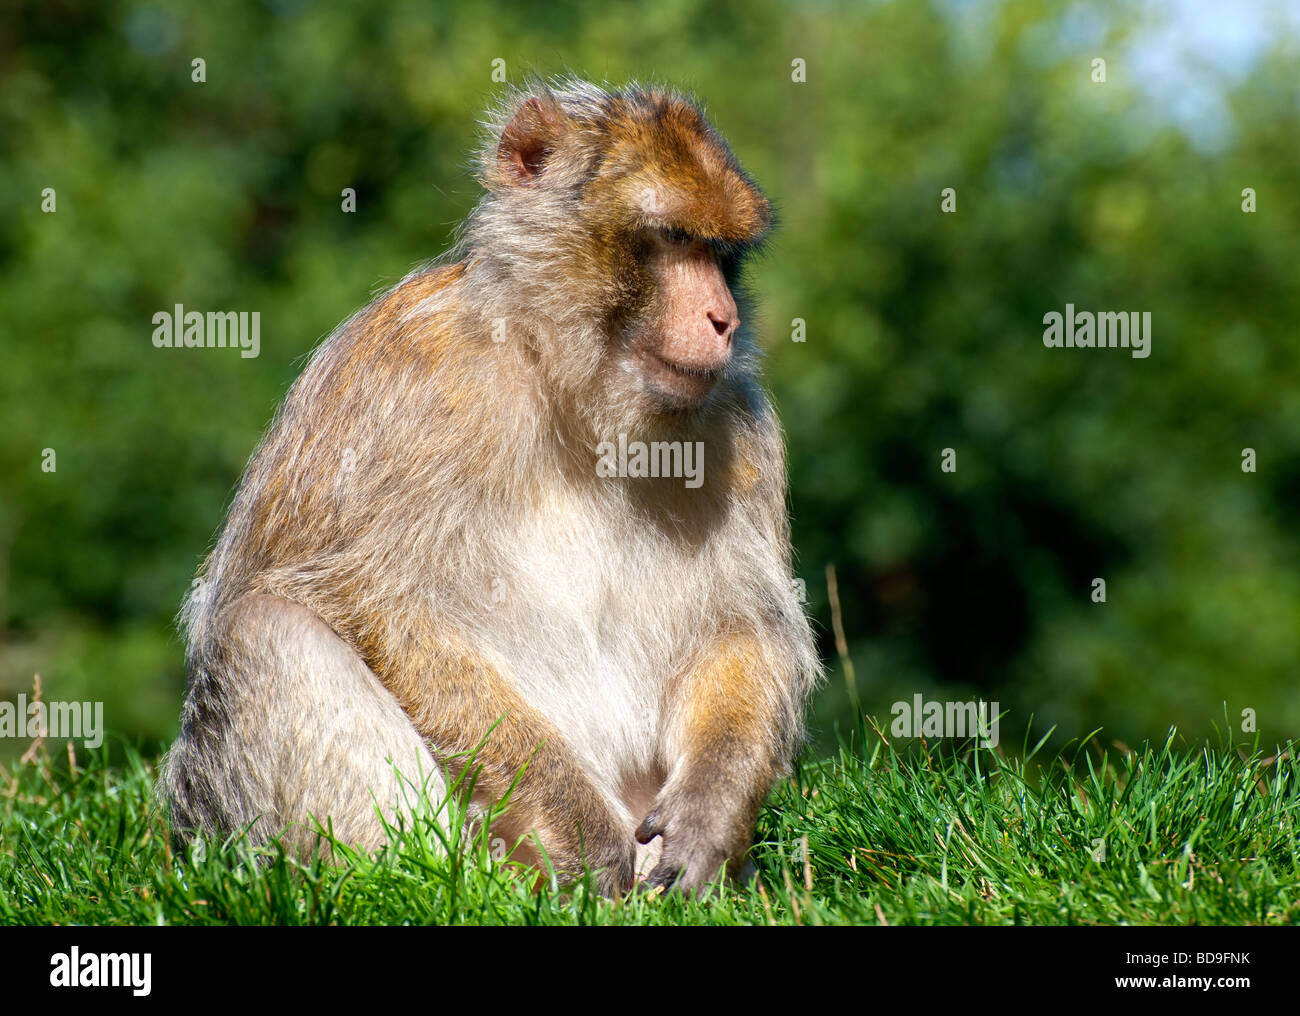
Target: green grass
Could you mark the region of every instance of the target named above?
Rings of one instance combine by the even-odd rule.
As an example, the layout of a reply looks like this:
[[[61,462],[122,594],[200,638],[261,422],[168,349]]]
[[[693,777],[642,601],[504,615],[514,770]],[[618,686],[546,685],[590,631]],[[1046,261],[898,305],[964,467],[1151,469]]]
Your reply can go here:
[[[152,796],[153,768],[130,751],[121,766],[106,765],[104,752],[75,774],[45,758],[0,774],[0,923],[9,924],[768,924],[868,923],[911,924],[1300,924],[1300,770],[1293,749],[1272,758],[1233,747],[1180,749],[1173,734],[1162,744],[1108,757],[1092,738],[1073,760],[1039,758],[1028,745],[1014,758],[987,750],[937,753],[920,745],[901,753],[868,730],[836,759],[806,764],[776,791],[760,820],[754,856],[759,880],[700,902],[674,896],[602,900],[586,885],[532,893],[511,866],[491,863],[483,837],[456,836],[444,851],[436,823],[425,821],[398,835],[380,857],[354,856],[339,865],[301,865],[278,854],[258,865],[247,848],[208,849],[203,857],[172,854]]]

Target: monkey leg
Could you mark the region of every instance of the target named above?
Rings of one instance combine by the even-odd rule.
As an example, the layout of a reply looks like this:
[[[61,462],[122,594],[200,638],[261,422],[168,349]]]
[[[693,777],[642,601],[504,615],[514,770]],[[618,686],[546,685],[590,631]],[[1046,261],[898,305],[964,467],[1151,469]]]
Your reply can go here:
[[[692,893],[717,878],[723,870],[734,879],[742,876],[758,813],[773,784],[787,772],[797,721],[797,707],[789,698],[788,687],[760,639],[735,638],[719,646],[683,678],[674,711],[667,717],[666,740],[668,758],[677,759],[657,800],[635,833],[640,844],[662,837],[661,860],[646,880],[647,887],[676,885]]]
[[[161,788],[171,804],[173,826],[182,840],[193,834],[224,836],[248,827],[251,841],[263,843],[276,834],[295,854],[309,854],[318,846],[317,824],[331,823],[336,839],[372,851],[388,840],[380,815],[391,823],[429,804],[431,813],[444,799],[447,786],[431,752],[400,706],[362,659],[310,609],[268,594],[244,596],[212,623],[210,636],[192,651],[190,683],[179,737],[164,762]]]

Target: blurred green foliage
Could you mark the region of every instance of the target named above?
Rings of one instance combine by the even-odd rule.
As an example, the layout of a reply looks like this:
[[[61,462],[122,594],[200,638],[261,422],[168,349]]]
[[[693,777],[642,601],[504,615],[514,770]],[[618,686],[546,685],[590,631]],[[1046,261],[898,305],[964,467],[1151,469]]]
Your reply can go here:
[[[11,0],[0,23],[0,696],[11,698],[41,671],[48,698],[103,698],[111,727],[150,742],[173,732],[183,683],[182,648],[170,625],[260,433],[311,347],[372,294],[443,248],[477,195],[466,164],[499,59],[514,82],[530,71],[666,81],[694,91],[780,209],[781,229],[751,273],[772,387],[789,436],[796,549],[827,659],[834,659],[823,567],[834,562],[863,705],[878,716],[911,694],[998,699],[1013,728],[1057,722],[1070,737],[1098,724],[1129,740],[1177,725],[1197,735],[1251,707],[1267,741],[1300,732],[1297,662],[1300,466],[1300,288],[1296,285],[1300,100],[1295,39],[1284,34],[1226,93],[1230,132],[1208,151],[1152,109],[1125,57],[1146,27],[1128,4],[1088,4],[1096,37],[1069,31],[1080,5],[1021,0],[987,4],[707,2],[440,5],[422,0],[359,4]],[[261,357],[224,350],[155,350],[150,317],[175,305],[261,311]],[[1042,316],[1069,303],[1081,309],[1151,311],[1153,354],[1044,348]],[[817,708],[823,730],[846,712],[846,695],[836,675]],[[1090,80],[1092,57],[1108,59],[1108,82]],[[957,212],[940,213],[942,188],[956,188]],[[357,189],[357,213],[340,211],[342,188]],[[1258,473],[1241,471],[1242,448],[1257,449]],[[1256,188],[1258,212],[1242,213],[1242,188]],[[1093,578],[1107,579],[1107,603],[1090,601]],[[792,59],[807,60],[807,82],[791,82]],[[957,472],[940,471],[942,449],[957,451]],[[41,212],[42,189],[55,188],[57,212]],[[807,341],[791,342],[792,319],[807,321]],[[206,82],[191,81],[192,59],[206,61]],[[57,472],[41,470],[44,448],[56,450]]]

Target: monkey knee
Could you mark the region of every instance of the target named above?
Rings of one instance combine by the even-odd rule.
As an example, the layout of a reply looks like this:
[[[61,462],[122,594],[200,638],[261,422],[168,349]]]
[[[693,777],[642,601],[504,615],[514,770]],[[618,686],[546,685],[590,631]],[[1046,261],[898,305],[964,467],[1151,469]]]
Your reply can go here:
[[[401,708],[362,659],[310,609],[275,596],[257,595],[242,598],[213,626],[213,638],[193,662],[186,723],[168,758],[164,781],[177,831],[225,835],[247,829],[250,842],[262,843],[275,836],[297,855],[315,851],[321,830],[328,830],[342,843],[375,850],[388,840],[387,828],[441,803],[447,789],[434,757]]]

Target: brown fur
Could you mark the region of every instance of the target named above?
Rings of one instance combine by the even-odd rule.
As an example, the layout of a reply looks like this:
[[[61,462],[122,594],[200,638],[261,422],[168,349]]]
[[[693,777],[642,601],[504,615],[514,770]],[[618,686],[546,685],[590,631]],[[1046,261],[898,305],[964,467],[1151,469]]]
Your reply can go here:
[[[781,434],[756,379],[757,355],[729,296],[744,256],[771,222],[770,206],[693,103],[661,90],[609,92],[568,81],[515,94],[491,125],[481,164],[486,193],[445,263],[420,270],[344,324],[313,356],[254,456],[187,616],[190,680],[181,730],[163,776],[178,834],[222,835],[246,825],[259,840],[288,830],[293,843],[310,842],[300,831],[327,814],[357,842],[376,846],[379,815],[398,811],[401,787],[372,760],[436,765],[438,779],[454,773],[474,747],[478,798],[498,799],[523,770],[501,830],[512,838],[533,834],[562,874],[595,868],[607,893],[630,885],[640,839],[663,851],[648,881],[695,889],[743,857],[762,798],[787,769],[799,738],[803,703],[819,671],[806,621],[792,594]],[[672,477],[597,476],[598,447],[618,439],[702,443],[705,468],[698,488]],[[356,736],[329,718],[341,693],[356,685]],[[311,769],[295,765],[284,745],[310,745]]]

